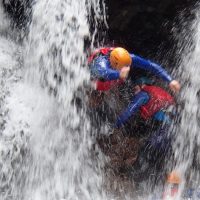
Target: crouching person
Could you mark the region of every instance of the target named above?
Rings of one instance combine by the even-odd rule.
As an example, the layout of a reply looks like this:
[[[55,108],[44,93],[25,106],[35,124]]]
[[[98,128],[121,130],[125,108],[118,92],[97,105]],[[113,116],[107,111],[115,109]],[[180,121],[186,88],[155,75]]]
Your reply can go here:
[[[160,87],[152,85],[152,81],[145,77],[136,80],[134,89],[135,93],[126,109],[118,116],[115,126],[117,129],[121,129],[124,133],[130,136],[142,138],[143,142],[142,146],[139,152],[138,157],[134,165],[135,170],[136,178],[140,179],[147,178],[155,169],[162,168],[163,160],[170,151],[171,147],[171,137],[172,137],[169,133],[169,129],[171,122],[171,117],[174,104],[174,98],[166,91]],[[134,124],[134,126],[130,125]]]

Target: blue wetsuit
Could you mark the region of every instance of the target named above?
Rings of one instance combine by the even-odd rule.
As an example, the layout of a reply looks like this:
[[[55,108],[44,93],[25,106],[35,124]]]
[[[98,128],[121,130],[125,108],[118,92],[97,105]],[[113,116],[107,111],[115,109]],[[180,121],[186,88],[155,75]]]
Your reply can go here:
[[[165,111],[160,110],[153,115],[152,118],[157,121],[164,122],[164,125],[159,127],[158,128],[157,130],[153,132],[146,142],[145,147],[145,148],[148,147],[146,150],[148,149],[150,151],[157,150],[159,149],[161,153],[169,149],[170,147],[171,140],[168,136],[168,131],[171,121],[170,117],[164,112]],[[132,116],[138,112],[140,108],[146,104],[150,99],[150,97],[148,93],[144,91],[140,91],[139,93],[133,96],[129,105],[128,106],[117,119],[116,124],[115,122],[115,127],[118,128],[122,127]]]
[[[120,74],[119,71],[112,69],[111,65],[110,64],[109,57],[107,56],[103,56],[103,55],[96,58],[95,58],[92,64],[90,69],[92,78],[97,79],[101,79],[106,81],[111,80],[115,80],[119,79]],[[170,75],[159,65],[155,63],[148,60],[142,58],[133,54],[130,54],[130,55],[132,59],[132,63],[131,67],[133,68],[137,68],[142,69],[149,71],[153,73],[157,76],[168,82],[168,83],[172,81],[172,79]]]
[[[100,55],[93,60],[93,62],[90,67],[91,73],[91,77],[94,79],[102,80],[107,81],[112,80],[116,80],[120,78],[120,72],[112,68],[109,60],[109,56],[107,55]],[[134,96],[131,102],[128,106],[118,118],[114,127],[119,128],[127,122],[129,118],[135,114],[139,109],[140,107],[148,102],[150,98],[147,92],[141,91],[141,92]],[[143,69],[151,72],[157,76],[161,78],[168,83],[172,81],[172,79],[170,75],[159,65],[155,63],[145,59],[133,54],[130,54],[130,55],[132,59],[132,64],[131,66],[134,70],[134,68]],[[154,114],[153,118],[158,119],[156,120],[162,121],[166,120],[166,116],[164,112],[160,111],[155,114]],[[159,130],[158,134],[162,132],[160,131]]]
[[[128,106],[117,119],[117,121],[115,125],[115,127],[119,128],[125,124],[129,119],[131,117],[139,111],[140,107],[144,105],[149,101],[150,97],[148,93],[144,91],[142,91],[137,94],[131,99],[131,103]],[[159,111],[153,115],[153,118],[158,121],[163,121],[168,122],[170,121],[167,115],[162,111]]]

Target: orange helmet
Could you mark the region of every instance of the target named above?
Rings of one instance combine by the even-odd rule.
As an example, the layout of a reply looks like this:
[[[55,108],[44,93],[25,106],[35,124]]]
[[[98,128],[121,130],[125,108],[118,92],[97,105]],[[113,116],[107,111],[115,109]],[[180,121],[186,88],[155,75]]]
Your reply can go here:
[[[129,53],[126,49],[119,47],[115,48],[113,48],[115,49],[111,51],[110,56],[110,60],[111,66],[115,69],[120,70],[122,68],[126,66],[130,66],[132,62],[132,61],[131,57]]]
[[[181,181],[180,174],[178,172],[174,171],[173,171],[169,174],[168,174],[167,178],[167,182],[170,183],[179,184]]]

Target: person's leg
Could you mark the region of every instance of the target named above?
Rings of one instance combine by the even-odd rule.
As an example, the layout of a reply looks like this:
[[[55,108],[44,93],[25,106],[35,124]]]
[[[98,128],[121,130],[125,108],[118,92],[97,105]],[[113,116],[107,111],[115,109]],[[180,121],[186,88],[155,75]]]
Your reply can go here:
[[[153,156],[155,159],[155,152],[157,156],[158,155],[161,155],[166,153],[169,149],[171,145],[171,138],[169,132],[169,126],[167,125],[165,125],[160,127],[154,132],[153,132],[147,141],[145,145],[149,152],[149,154],[154,154]]]
[[[163,166],[166,155],[167,155],[171,148],[171,139],[168,132],[169,126],[161,126],[149,136],[140,151],[138,157],[136,164],[134,167],[135,171],[135,178],[140,180],[149,179],[150,174],[155,174],[156,178],[160,173],[159,173]]]

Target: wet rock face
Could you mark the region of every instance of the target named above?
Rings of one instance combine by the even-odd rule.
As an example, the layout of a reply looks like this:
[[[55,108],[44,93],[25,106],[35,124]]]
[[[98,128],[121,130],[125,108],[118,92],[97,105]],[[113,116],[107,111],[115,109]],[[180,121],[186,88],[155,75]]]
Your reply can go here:
[[[18,28],[22,29],[26,28],[26,26],[28,22],[31,18],[31,9],[33,1],[34,0],[3,0],[3,5],[5,10],[10,17],[12,20],[13,18],[13,26],[17,27]]]
[[[171,30],[176,17],[185,9],[185,15],[190,15],[190,9],[193,8],[197,0],[128,0],[105,0],[106,5],[107,9],[108,19],[109,28],[107,32],[107,37],[108,43],[116,45],[124,46],[133,51],[139,54],[146,56],[152,55],[154,57],[159,48],[166,51],[173,46],[173,40],[171,40],[172,35]],[[31,9],[34,2],[33,0],[3,0],[4,9],[13,20],[13,26],[20,28],[25,28],[27,24],[31,18]],[[159,46],[162,44],[162,47]]]
[[[104,154],[108,156],[110,160],[109,164],[108,165],[116,171],[125,169],[133,166],[137,159],[138,153],[139,150],[141,145],[141,141],[137,138],[124,136],[120,131],[115,130],[114,133],[108,136],[103,136],[97,140],[100,147]]]
[[[137,53],[146,56],[150,54],[151,55],[155,56],[155,52],[159,50],[161,43],[163,46],[163,50],[167,48],[171,48],[173,44],[171,30],[176,19],[184,9],[185,11],[185,15],[190,15],[190,9],[193,8],[197,0],[133,0],[106,0],[109,18],[108,17],[109,31],[108,29],[109,39],[107,39],[116,45],[120,45],[125,46]]]

